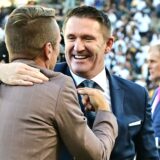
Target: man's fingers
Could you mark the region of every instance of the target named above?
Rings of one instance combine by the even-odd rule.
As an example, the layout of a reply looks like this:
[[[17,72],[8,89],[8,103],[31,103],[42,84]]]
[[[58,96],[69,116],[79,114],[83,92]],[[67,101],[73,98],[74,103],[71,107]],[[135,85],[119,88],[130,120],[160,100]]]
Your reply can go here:
[[[15,80],[14,82],[14,79],[11,83],[12,86],[12,84],[15,85],[19,85],[28,86],[32,86],[34,84],[32,82],[21,80]]]
[[[93,110],[93,108],[91,104],[89,102],[85,107],[86,112],[87,111],[89,111]]]
[[[33,77],[28,75],[19,75],[17,79],[18,80],[20,80],[33,83],[43,83],[43,80],[42,80],[38,78]]]
[[[82,100],[83,105],[85,106],[85,110],[91,110],[92,108],[92,104],[91,106],[90,101],[88,95],[83,95]]]
[[[48,77],[47,77],[43,74],[41,73],[39,69],[35,68],[25,65],[22,66],[24,67],[18,67],[16,71],[18,73],[16,74],[23,75],[29,75],[26,77],[31,77],[27,79],[22,79],[25,80],[31,80],[32,82],[39,83],[43,82],[44,81],[48,81],[49,80]],[[32,80],[33,79],[33,81]]]
[[[104,110],[109,110],[109,106],[103,92],[101,90],[90,88],[78,88],[77,90],[79,91],[77,92],[83,96],[88,96],[88,100],[89,98],[88,102],[85,98],[84,101],[85,102],[83,102],[88,110],[92,110],[94,107],[95,110],[99,109]],[[93,108],[92,107],[93,105]]]
[[[25,75],[29,75],[26,77],[30,78],[31,81],[33,78],[33,82],[35,82],[39,81],[40,84],[42,80],[43,83],[43,81],[47,81],[50,79],[47,77],[39,71],[38,70],[34,71],[33,70],[31,71],[27,70]],[[29,80],[28,78],[27,80]]]
[[[24,67],[26,70],[38,72],[41,71],[37,68],[35,68],[25,64]]]
[[[84,95],[86,94],[90,96],[97,96],[95,95],[99,94],[103,92],[99,90],[94,88],[90,88],[84,87],[86,88],[78,88],[77,90],[79,94]]]
[[[6,64],[6,66],[4,66],[4,71],[5,71],[5,68],[7,72],[2,72],[1,73],[1,81],[7,84],[14,85],[33,85],[33,83],[42,83],[49,80],[46,76],[41,73],[40,70],[35,68],[22,63],[17,62],[13,62],[13,63]]]
[[[87,104],[89,101],[89,97],[87,95],[83,95],[82,100],[83,105],[87,105]]]
[[[19,75],[18,77],[20,78],[12,79],[12,81],[10,83],[14,85],[33,85],[35,83],[43,83],[43,80],[36,78],[26,75]]]
[[[90,88],[85,88],[87,87],[83,88],[78,88],[77,90],[79,94],[83,95],[88,94],[86,95],[91,95],[92,93],[92,89]]]

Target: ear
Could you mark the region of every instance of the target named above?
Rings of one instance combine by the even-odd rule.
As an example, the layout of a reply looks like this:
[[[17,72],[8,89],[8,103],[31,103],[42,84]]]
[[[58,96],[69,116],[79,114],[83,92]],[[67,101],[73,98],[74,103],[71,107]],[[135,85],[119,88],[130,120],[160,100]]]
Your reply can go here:
[[[46,60],[50,60],[52,55],[53,48],[51,43],[49,42],[45,44],[44,47],[44,55]]]
[[[112,37],[109,37],[106,42],[105,55],[106,53],[107,55],[108,51],[109,53],[112,48],[114,40],[114,39],[113,35]]]

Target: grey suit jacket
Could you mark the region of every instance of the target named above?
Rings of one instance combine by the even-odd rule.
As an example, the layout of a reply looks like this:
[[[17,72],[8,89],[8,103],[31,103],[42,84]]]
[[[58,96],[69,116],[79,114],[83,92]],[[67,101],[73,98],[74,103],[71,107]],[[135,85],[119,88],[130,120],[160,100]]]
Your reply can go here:
[[[110,112],[98,111],[94,124],[92,132],[87,125],[86,119],[83,114],[79,106],[77,95],[72,79],[60,73],[58,73],[45,69],[40,69],[50,80],[42,84],[36,84],[32,86],[9,86],[1,83],[0,88],[0,160],[58,160],[61,141],[66,145],[71,154],[79,159],[86,160],[108,160],[117,136],[117,122],[115,116]],[[34,61],[26,61],[27,64],[32,64]]]

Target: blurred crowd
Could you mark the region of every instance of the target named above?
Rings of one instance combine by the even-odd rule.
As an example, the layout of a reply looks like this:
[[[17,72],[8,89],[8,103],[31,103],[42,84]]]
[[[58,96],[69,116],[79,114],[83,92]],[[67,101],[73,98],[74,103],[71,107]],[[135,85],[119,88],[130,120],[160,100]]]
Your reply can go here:
[[[105,56],[106,65],[111,72],[117,74],[122,77],[133,81],[145,87],[149,90],[155,89],[155,84],[150,82],[147,63],[147,56],[149,45],[156,43],[160,43],[160,20],[159,22],[160,14],[160,0],[82,0],[46,0],[44,3],[44,0],[40,0],[38,1],[30,1],[26,4],[28,5],[32,4],[36,5],[38,4],[47,6],[52,7],[56,9],[57,20],[60,27],[62,26],[64,16],[68,10],[80,5],[87,5],[94,6],[100,10],[103,10],[109,17],[111,21],[113,29],[113,34],[115,41],[112,51]],[[13,5],[9,7],[5,7],[0,8],[0,61],[5,63],[8,62],[8,57],[4,40],[5,37],[4,32],[4,26],[10,13],[17,5]],[[59,60],[57,61],[65,61],[64,50],[64,43],[62,38]]]

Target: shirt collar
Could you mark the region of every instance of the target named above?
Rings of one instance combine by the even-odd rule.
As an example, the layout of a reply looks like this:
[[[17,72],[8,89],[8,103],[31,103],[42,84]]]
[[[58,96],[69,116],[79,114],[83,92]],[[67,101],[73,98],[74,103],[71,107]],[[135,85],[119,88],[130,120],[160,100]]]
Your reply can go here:
[[[105,69],[105,67],[100,73],[91,79],[92,80],[98,84],[105,92],[106,88],[108,88],[108,81]],[[70,70],[71,74],[75,81],[77,87],[82,81],[86,80],[87,79],[80,77],[75,74]]]

